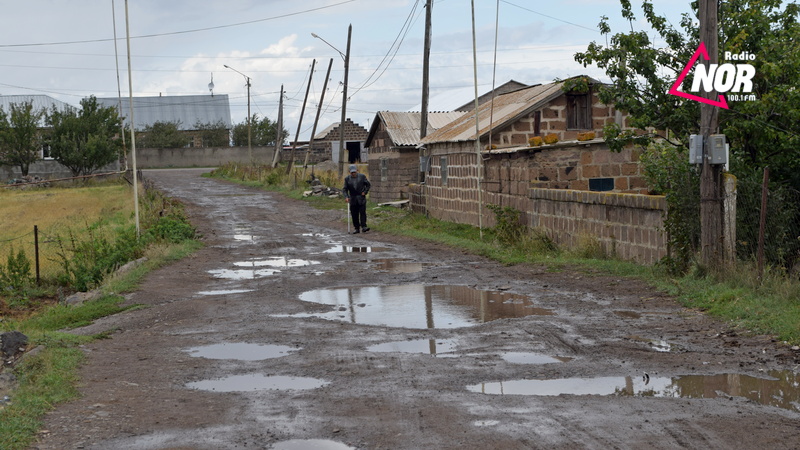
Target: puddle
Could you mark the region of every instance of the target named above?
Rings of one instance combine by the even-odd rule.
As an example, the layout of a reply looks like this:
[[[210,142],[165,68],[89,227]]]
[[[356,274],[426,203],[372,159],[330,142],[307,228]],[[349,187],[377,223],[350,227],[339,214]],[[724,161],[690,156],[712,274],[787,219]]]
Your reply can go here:
[[[282,357],[300,349],[282,345],[264,345],[244,343],[223,343],[190,348],[186,350],[192,357],[200,357],[210,359],[228,359],[246,361],[256,361]]]
[[[413,273],[422,271],[423,269],[432,265],[428,263],[423,263],[400,259],[377,259],[370,261],[365,261],[368,263],[374,263],[371,267],[378,271],[382,271],[394,274]]]
[[[561,363],[571,361],[573,358],[565,357],[555,357],[538,353],[526,352],[509,352],[501,354],[501,357],[507,362],[515,364],[540,364]]]
[[[638,336],[633,335],[625,337],[632,340],[646,343],[650,348],[657,352],[679,352],[683,350],[683,348],[677,345],[669,343],[665,340],[661,339],[651,339],[645,338]]]
[[[628,311],[618,310],[613,312],[620,317],[634,319],[638,319],[642,317],[643,316],[639,313],[632,311]]]
[[[477,384],[466,387],[469,391],[487,394],[504,395],[556,396],[561,395],[606,395],[669,398],[690,398],[694,399],[726,397],[732,396],[743,397],[763,405],[773,406],[793,411],[800,412],[800,375],[789,371],[769,372],[770,379],[738,374],[694,375],[671,377],[619,377],[577,378],[542,380],[515,380]]]
[[[299,259],[292,259],[284,257],[272,257],[268,259],[237,262],[233,264],[238,267],[274,267],[279,268],[298,267],[319,264],[319,261],[315,261]]]
[[[338,244],[323,252],[324,253],[365,253],[382,252],[392,250],[387,247],[357,246],[338,245]]]
[[[252,292],[252,289],[233,289],[231,290],[220,290],[202,291],[198,292],[198,295],[212,296],[217,295],[229,295],[243,293]]]
[[[243,269],[239,270],[221,269],[208,271],[215,278],[235,280],[255,279],[273,275],[281,272],[277,269],[261,269],[255,270]]]
[[[279,390],[283,391],[300,390],[308,390],[323,387],[331,382],[314,378],[285,376],[266,376],[259,374],[251,374],[249,375],[240,375],[232,376],[220,379],[199,381],[197,382],[188,383],[187,387],[194,389],[217,392],[244,392],[268,390]]]
[[[455,328],[471,326],[503,318],[516,318],[535,315],[554,315],[552,310],[534,307],[531,301],[525,296],[505,292],[477,290],[466,286],[458,286],[411,284],[407,285],[360,287],[308,291],[300,295],[300,300],[333,306],[335,310],[328,313],[290,316],[293,317],[317,317],[332,320],[340,320],[356,324],[375,325],[418,329]]]
[[[433,355],[446,354],[454,352],[458,341],[454,339],[437,340],[433,339],[419,339],[417,340],[396,341],[373,345],[367,348],[367,351],[374,352],[403,353],[420,353]]]
[[[270,448],[273,450],[355,450],[355,448],[335,441],[318,439],[305,439],[303,440],[292,440],[275,443]]]
[[[496,420],[479,420],[471,422],[473,423],[471,424],[476,427],[485,427],[496,426],[500,424],[500,421]]]

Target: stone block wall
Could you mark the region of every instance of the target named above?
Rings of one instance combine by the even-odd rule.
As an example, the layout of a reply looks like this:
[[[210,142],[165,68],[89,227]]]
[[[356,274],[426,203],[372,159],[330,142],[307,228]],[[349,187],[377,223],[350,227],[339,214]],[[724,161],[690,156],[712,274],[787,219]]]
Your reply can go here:
[[[412,148],[407,150],[390,153],[380,153],[378,158],[374,153],[368,162],[368,177],[372,186],[370,192],[370,199],[375,202],[386,202],[409,198],[409,183],[417,180],[419,171],[419,152]]]
[[[593,241],[601,245],[606,254],[644,264],[653,264],[666,255],[667,240],[663,228],[663,221],[666,210],[666,201],[664,197],[632,194],[609,193],[531,188],[530,193],[529,227],[543,229],[557,243],[568,248],[575,248],[590,245]]]

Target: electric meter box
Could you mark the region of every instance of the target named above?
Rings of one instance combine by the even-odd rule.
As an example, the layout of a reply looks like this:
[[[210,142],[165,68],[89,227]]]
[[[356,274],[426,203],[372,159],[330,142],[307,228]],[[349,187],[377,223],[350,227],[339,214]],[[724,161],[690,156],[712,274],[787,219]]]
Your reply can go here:
[[[690,135],[689,146],[689,164],[703,164],[703,135]]]
[[[727,164],[728,160],[728,148],[725,135],[719,134],[710,135],[708,141],[708,151],[710,159],[709,163],[717,165]]]

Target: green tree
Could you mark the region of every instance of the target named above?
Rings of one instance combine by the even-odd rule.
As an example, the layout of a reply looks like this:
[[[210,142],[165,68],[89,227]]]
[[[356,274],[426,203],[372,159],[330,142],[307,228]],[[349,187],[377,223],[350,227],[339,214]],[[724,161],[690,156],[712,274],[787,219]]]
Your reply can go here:
[[[724,63],[724,52],[735,54],[746,52],[757,57],[754,61],[746,61],[755,67],[754,89],[755,101],[729,101],[729,110],[720,110],[720,128],[731,144],[733,170],[737,175],[770,165],[776,178],[800,188],[800,159],[796,150],[800,141],[800,111],[796,107],[800,98],[800,48],[796,44],[800,39],[798,20],[799,6],[793,3],[784,6],[781,0],[726,0],[719,8],[720,61]],[[645,30],[612,34],[607,17],[601,19],[599,30],[607,37],[606,46],[593,41],[585,51],[576,54],[575,59],[586,66],[594,64],[603,69],[613,82],[599,91],[601,100],[629,114],[629,126],[642,130],[666,130],[661,134],[654,132],[642,134],[609,126],[605,138],[614,149],[632,142],[643,144],[656,137],[666,138],[673,145],[685,147],[690,134],[699,132],[699,103],[668,94],[669,89],[699,45],[699,31],[697,23],[697,2],[692,3],[694,14],[683,14],[679,27],[673,26],[665,17],[657,15],[650,1],[643,1],[642,6],[644,17],[659,38],[653,40]],[[637,19],[629,0],[621,0],[622,15],[634,28]]]
[[[42,138],[39,130],[42,119],[45,115],[45,110],[34,110],[32,102],[24,102],[23,104],[10,104],[10,114],[6,114],[0,107],[0,165],[18,166],[23,176],[28,176],[30,165],[40,159],[39,152],[42,145]]]
[[[180,148],[187,147],[190,137],[180,130],[181,124],[180,120],[172,122],[156,122],[151,125],[146,126],[142,131],[137,134],[140,144],[136,145],[144,148]]]
[[[252,127],[252,146],[274,146],[276,142],[277,128],[277,122],[272,121],[266,117],[259,119],[257,114],[253,114],[251,119]],[[232,131],[232,140],[234,146],[248,146],[248,120],[246,119],[241,123],[235,125]],[[284,129],[282,133],[282,142],[288,135],[288,131]]]
[[[119,125],[116,108],[99,106],[96,97],[92,96],[81,100],[81,109],[70,108],[64,111],[59,111],[54,108],[48,117],[48,121],[52,128],[48,140],[52,157],[57,161],[71,170],[74,176],[85,174],[90,174],[120,157],[121,141],[118,137]]]
[[[203,147],[226,147],[230,146],[230,133],[226,125],[220,120],[215,123],[202,123],[198,121],[195,125],[195,129],[199,131]]]

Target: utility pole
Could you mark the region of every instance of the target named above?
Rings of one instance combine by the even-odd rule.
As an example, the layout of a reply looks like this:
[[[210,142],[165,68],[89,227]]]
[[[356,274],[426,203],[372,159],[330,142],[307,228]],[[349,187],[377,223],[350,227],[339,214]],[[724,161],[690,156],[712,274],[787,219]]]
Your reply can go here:
[[[325,93],[333,62],[333,58],[331,58],[329,64],[323,85],[322,91],[320,97],[317,112],[314,123],[312,127],[311,135],[305,157],[303,167],[303,173],[302,178],[305,179],[305,174],[313,144],[316,131],[321,112],[322,111]]]
[[[719,123],[719,108],[713,105],[702,103],[701,108],[700,131],[703,141],[703,156],[700,185],[701,202],[700,207],[701,237],[701,263],[707,267],[714,267],[723,259],[723,239],[722,226],[723,218],[721,188],[721,178],[722,166],[717,164],[710,164],[709,146],[709,135],[716,133]],[[708,51],[709,59],[701,62],[706,65],[719,63],[718,50],[719,45],[718,30],[718,0],[699,0],[700,41],[704,43]],[[707,94],[713,99],[718,98],[718,93],[714,91]]]
[[[426,7],[426,16],[424,41],[423,60],[422,98],[421,109],[420,139],[423,139],[427,134],[429,91],[429,65],[431,45],[432,13],[433,0],[427,0]]]
[[[345,152],[345,129],[346,115],[347,91],[349,68],[350,49],[351,45],[352,24],[350,24],[348,28],[348,35],[344,60],[344,74],[343,89],[342,112],[340,126],[339,155],[339,174],[343,176],[345,164],[344,162]]]
[[[295,140],[292,144],[292,147],[290,155],[290,159],[287,164],[286,175],[290,174],[293,167],[294,162],[294,158],[296,147],[300,132],[305,109],[310,89],[314,71],[316,60],[314,59],[312,63],[307,89],[304,100],[301,110],[301,114],[298,123]]]
[[[283,101],[284,87],[285,86],[281,85],[280,97],[279,102],[279,109],[277,122],[276,139],[275,151],[271,167],[274,169],[278,164],[280,160],[280,153],[282,149],[283,145]]]

